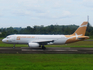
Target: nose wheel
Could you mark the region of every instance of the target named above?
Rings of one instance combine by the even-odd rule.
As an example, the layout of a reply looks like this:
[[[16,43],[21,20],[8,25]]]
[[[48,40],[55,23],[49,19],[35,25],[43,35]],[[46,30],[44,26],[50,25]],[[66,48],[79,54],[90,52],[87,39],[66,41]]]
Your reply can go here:
[[[15,47],[15,43],[13,47],[14,49]]]

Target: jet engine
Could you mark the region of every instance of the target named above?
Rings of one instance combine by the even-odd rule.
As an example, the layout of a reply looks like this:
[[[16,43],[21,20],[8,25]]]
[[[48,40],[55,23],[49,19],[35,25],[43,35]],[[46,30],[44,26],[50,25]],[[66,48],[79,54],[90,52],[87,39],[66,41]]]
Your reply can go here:
[[[37,43],[29,43],[28,46],[32,48],[38,48],[39,46],[39,44]]]

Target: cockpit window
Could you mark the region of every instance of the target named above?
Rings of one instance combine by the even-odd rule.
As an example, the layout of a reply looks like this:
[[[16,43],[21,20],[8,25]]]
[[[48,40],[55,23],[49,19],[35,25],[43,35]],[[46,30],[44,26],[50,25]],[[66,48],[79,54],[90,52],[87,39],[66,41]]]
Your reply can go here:
[[[11,37],[6,37],[8,39]]]

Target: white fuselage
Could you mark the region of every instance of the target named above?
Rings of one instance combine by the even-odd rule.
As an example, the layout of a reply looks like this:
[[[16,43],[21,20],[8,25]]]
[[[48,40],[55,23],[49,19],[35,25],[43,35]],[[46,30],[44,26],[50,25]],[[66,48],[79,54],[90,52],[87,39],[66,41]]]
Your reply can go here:
[[[67,38],[63,35],[11,35],[9,36],[8,36],[2,40],[2,41],[6,43],[17,44],[23,44],[34,43],[43,42],[50,41],[54,41],[52,42],[47,43],[50,44],[65,44],[65,43],[68,38]]]

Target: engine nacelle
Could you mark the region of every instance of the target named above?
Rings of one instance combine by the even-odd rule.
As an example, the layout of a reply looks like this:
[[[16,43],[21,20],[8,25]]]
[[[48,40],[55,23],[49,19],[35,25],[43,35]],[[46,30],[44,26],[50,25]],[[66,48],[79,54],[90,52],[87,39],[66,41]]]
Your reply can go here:
[[[29,43],[28,46],[32,48],[38,48],[39,46],[39,44],[37,43]]]

